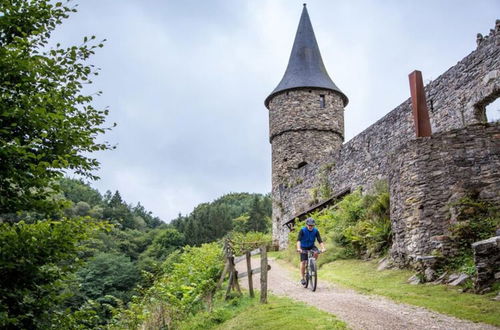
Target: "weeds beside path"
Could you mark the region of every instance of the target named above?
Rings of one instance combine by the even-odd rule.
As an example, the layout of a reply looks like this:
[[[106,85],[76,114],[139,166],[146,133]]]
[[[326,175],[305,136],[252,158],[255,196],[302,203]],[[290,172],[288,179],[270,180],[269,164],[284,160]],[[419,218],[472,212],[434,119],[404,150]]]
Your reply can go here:
[[[272,268],[268,275],[268,287],[272,293],[281,296],[286,296],[296,300],[301,301],[333,314],[343,321],[347,323],[350,328],[357,329],[499,329],[494,326],[462,320],[427,310],[423,308],[399,303],[379,296],[373,296],[362,294],[350,289],[327,283],[320,278],[316,292],[305,289],[298,283],[298,276],[287,267],[273,260],[269,260]],[[244,278],[241,282],[242,286],[247,286],[247,282]],[[254,276],[255,283],[259,283],[259,276]]]

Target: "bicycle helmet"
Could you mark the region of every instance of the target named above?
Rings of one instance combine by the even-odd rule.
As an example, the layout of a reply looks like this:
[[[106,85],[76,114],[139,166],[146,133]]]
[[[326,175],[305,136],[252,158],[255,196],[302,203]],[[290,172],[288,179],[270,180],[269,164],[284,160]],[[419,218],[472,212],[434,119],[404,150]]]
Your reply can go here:
[[[312,218],[307,218],[306,221],[306,225],[315,225],[315,220]]]

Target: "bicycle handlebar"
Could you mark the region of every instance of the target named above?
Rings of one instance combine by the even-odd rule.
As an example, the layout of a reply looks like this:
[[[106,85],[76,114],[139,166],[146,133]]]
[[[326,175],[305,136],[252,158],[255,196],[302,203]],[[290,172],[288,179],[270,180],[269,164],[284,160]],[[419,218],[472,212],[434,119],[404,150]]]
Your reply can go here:
[[[311,253],[317,252],[319,254],[324,252],[318,249],[319,250],[305,250],[301,249],[300,251],[298,250],[295,252],[300,253],[306,253],[313,252]]]

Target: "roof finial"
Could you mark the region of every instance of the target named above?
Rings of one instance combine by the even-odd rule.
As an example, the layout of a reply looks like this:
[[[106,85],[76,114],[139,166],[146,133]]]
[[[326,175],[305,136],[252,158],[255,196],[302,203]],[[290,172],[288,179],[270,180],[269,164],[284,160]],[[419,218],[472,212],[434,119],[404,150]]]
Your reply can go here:
[[[303,5],[305,8],[307,4],[305,3],[303,3]]]

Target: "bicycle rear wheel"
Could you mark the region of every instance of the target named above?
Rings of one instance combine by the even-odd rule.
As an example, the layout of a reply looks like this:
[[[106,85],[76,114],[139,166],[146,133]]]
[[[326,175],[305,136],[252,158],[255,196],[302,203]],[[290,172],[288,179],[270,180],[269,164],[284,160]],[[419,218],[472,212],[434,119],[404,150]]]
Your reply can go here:
[[[308,279],[310,283],[310,288],[313,292],[316,290],[317,286],[317,270],[316,261],[315,259],[311,259],[308,268]]]

